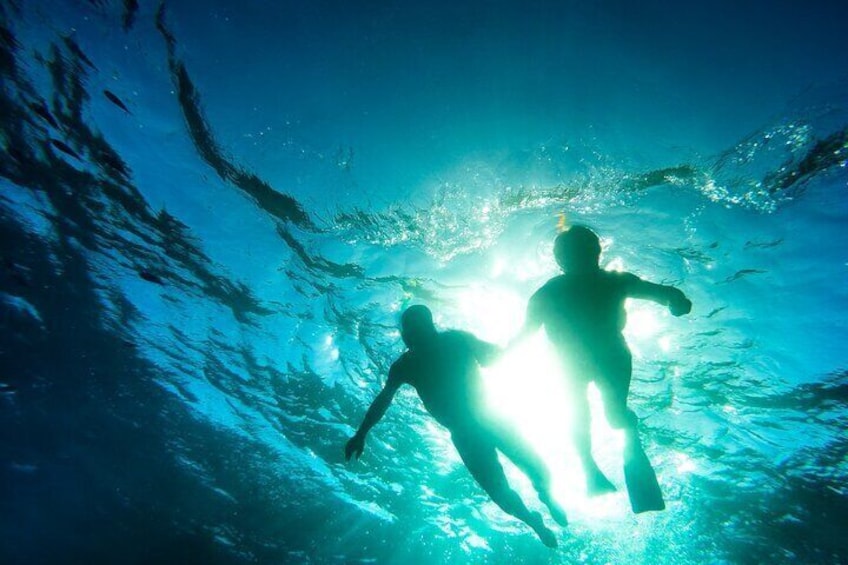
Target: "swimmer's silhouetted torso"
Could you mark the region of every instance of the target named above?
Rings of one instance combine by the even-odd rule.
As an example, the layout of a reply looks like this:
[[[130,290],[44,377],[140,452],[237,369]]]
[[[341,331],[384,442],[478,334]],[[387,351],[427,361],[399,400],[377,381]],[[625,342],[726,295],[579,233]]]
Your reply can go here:
[[[420,349],[405,352],[395,363],[390,373],[390,380],[396,380],[401,384],[409,384],[415,388],[425,407],[438,422],[453,431],[474,423],[481,423],[483,390],[478,364],[486,364],[498,351],[489,344],[479,340],[469,333],[455,330],[448,330],[435,335],[431,343]]]
[[[626,323],[625,301],[628,296],[628,289],[638,278],[631,274],[598,270],[590,273],[565,274],[552,278],[531,297],[529,308],[534,316],[542,322],[551,341],[559,346],[557,350],[566,366],[580,370],[572,377],[590,380],[597,377],[596,372],[604,373],[613,366],[630,359],[630,354],[622,333]]]

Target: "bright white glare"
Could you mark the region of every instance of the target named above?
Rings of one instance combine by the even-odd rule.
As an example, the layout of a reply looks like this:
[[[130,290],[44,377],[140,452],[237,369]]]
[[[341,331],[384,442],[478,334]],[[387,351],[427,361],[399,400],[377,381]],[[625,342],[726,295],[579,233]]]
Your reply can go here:
[[[566,390],[551,348],[541,331],[507,354],[494,366],[485,370],[486,393],[488,406],[499,415],[515,423],[529,443],[545,456],[563,452],[568,441],[569,419]]]
[[[651,304],[646,304],[630,300],[632,301],[628,301],[627,316],[626,335],[640,340],[651,338],[656,335],[661,328],[661,325],[656,315],[656,307]]]
[[[498,257],[493,260],[491,270],[491,277],[494,278],[500,277],[507,267],[506,261],[503,257]]]
[[[673,341],[671,335],[665,333],[667,329],[666,323],[668,315],[661,306],[645,300],[628,300],[626,304],[627,314],[627,323],[623,333],[635,357],[643,357],[657,349],[664,354],[670,352],[673,347]]]
[[[508,289],[480,287],[470,289],[457,297],[456,304],[458,321],[454,327],[472,332],[481,339],[503,345],[511,339],[519,330],[523,321],[526,302]]]

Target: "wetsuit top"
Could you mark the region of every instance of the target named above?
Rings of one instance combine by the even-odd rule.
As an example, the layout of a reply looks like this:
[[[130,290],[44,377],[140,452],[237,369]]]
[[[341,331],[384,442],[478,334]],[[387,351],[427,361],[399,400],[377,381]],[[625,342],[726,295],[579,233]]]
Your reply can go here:
[[[552,278],[531,297],[528,308],[528,319],[544,325],[549,338],[555,345],[563,360],[572,367],[603,369],[611,362],[630,355],[622,333],[626,323],[626,312],[624,306],[630,288],[640,280],[634,274],[599,270],[588,274],[566,274]]]
[[[425,407],[438,422],[453,431],[467,424],[479,423],[482,414],[483,396],[482,383],[478,366],[487,364],[493,360],[497,352],[497,346],[478,339],[470,333],[452,330],[437,333],[431,343],[403,354],[393,365],[389,375],[390,385],[409,384],[415,388]]]

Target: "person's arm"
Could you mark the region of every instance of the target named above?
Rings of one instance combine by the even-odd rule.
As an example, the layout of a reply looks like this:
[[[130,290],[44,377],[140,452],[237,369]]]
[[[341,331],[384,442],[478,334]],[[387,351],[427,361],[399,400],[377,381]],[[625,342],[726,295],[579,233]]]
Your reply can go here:
[[[498,360],[504,351],[502,348],[495,344],[485,341],[479,339],[475,336],[468,334],[471,342],[471,345],[474,356],[478,363],[480,365],[485,367],[492,364]]]
[[[633,298],[650,300],[668,307],[670,312],[675,316],[679,316],[687,314],[691,311],[692,304],[682,291],[674,287],[652,283],[641,279],[631,274],[627,278],[627,296]]]
[[[370,429],[381,420],[392,401],[395,394],[402,383],[397,374],[396,365],[393,365],[389,373],[389,377],[385,386],[371,404],[363,420],[354,436],[347,443],[345,449],[345,457],[348,461],[354,454],[357,459],[361,456],[364,449],[365,438]]]

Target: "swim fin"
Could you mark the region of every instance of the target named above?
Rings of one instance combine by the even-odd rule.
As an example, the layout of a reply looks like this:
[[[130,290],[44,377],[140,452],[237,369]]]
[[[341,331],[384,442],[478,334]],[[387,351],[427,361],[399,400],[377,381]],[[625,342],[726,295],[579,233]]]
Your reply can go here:
[[[625,480],[632,510],[636,514],[648,511],[660,511],[665,509],[665,505],[660,487],[654,470],[645,454],[640,449],[636,454],[626,459],[624,467]]]

